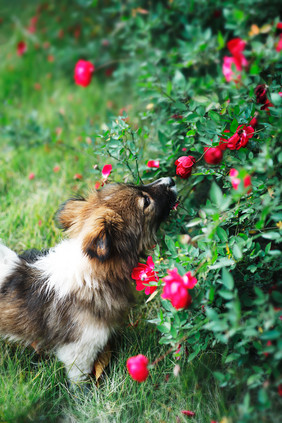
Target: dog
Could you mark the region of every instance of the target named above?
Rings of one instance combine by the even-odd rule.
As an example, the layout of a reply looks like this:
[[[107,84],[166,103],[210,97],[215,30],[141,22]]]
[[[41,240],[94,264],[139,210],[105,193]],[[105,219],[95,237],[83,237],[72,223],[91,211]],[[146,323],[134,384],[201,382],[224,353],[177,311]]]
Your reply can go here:
[[[133,269],[138,263],[138,257],[156,241],[156,232],[161,222],[166,218],[176,202],[177,193],[173,178],[166,177],[147,185],[137,186],[130,184],[107,184],[100,190],[92,192],[85,198],[77,198],[66,201],[57,212],[56,219],[59,225],[69,236],[53,248],[41,252],[34,250],[19,255],[0,243],[0,335],[12,341],[19,341],[26,345],[35,344],[38,349],[54,352],[58,359],[64,364],[69,380],[75,383],[86,379],[91,372],[96,357],[107,343],[111,334],[120,322],[134,299],[134,290],[131,275]]]

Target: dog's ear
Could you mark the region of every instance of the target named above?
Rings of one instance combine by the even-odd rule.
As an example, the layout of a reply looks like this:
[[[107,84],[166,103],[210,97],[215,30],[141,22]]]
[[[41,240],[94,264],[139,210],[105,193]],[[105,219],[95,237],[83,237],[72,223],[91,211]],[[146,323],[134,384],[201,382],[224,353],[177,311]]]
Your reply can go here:
[[[116,250],[115,246],[119,239],[119,235],[124,231],[124,223],[120,215],[108,208],[99,208],[95,213],[95,219],[93,223],[90,221],[87,225],[87,231],[84,237],[82,247],[85,254],[92,258],[96,258],[103,262],[115,254]]]
[[[55,218],[55,220],[58,226],[65,231],[68,230],[79,223],[81,214],[85,206],[85,199],[81,197],[75,198],[70,199],[63,203],[57,212]]]

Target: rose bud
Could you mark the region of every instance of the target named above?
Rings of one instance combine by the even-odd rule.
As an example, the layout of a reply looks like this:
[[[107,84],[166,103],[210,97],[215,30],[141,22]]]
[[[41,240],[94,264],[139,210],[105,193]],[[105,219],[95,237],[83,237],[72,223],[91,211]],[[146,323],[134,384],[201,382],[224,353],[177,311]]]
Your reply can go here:
[[[20,41],[17,45],[17,53],[20,57],[21,56],[27,51],[27,46],[25,42],[24,41]]]
[[[112,166],[111,164],[108,164],[104,165],[104,166],[102,170],[102,175],[104,179],[105,182],[108,178],[112,170]]]
[[[147,163],[147,167],[152,168],[159,168],[160,164],[161,163],[157,160],[149,160]]]
[[[222,161],[223,155],[221,148],[217,147],[205,147],[204,149],[205,153],[204,155],[204,159],[206,162],[206,163],[215,165],[218,164]]]
[[[266,96],[267,90],[266,86],[265,84],[261,84],[256,87],[254,92],[255,92],[257,103],[264,104],[266,103],[267,99],[267,94]]]
[[[196,159],[192,156],[181,156],[175,161],[176,169],[176,174],[182,178],[182,179],[186,179],[190,176],[192,171],[192,167],[195,163]]]
[[[258,122],[257,118],[255,117],[253,117],[250,122],[249,125],[250,126],[254,128],[257,126]]]
[[[94,72],[95,68],[93,64],[91,62],[83,60],[79,60],[76,64],[74,73],[74,77],[76,84],[85,87],[89,85],[91,81],[93,72]]]
[[[128,359],[126,365],[129,373],[133,379],[139,382],[142,382],[146,380],[149,374],[149,372],[147,366],[149,362],[147,358],[143,354],[139,354]]]

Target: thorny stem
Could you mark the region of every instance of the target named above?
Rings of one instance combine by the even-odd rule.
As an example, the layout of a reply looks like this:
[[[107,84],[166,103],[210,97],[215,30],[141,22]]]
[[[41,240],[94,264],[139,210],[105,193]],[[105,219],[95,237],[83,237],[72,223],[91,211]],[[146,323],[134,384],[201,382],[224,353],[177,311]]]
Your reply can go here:
[[[175,346],[174,346],[170,348],[164,353],[164,354],[156,359],[155,359],[153,363],[150,364],[153,366],[155,366],[156,365],[166,357],[174,350],[175,350]],[[186,340],[187,338],[187,336],[185,336],[179,340],[179,344],[180,343]]]
[[[203,259],[202,261],[197,267],[194,271],[194,274],[196,274],[205,263],[207,260],[207,258]]]
[[[127,147],[129,151],[133,156],[135,160],[136,171],[138,176],[139,181],[143,184],[143,182],[139,172],[138,159],[138,158],[137,154],[133,154],[130,148],[128,147]],[[132,140],[135,146],[136,146],[135,140],[134,133],[135,132],[131,131]]]
[[[95,67],[95,71],[102,69],[110,65],[122,62],[126,62],[132,60],[128,58],[129,59],[122,59],[112,60],[105,63],[99,66]]]

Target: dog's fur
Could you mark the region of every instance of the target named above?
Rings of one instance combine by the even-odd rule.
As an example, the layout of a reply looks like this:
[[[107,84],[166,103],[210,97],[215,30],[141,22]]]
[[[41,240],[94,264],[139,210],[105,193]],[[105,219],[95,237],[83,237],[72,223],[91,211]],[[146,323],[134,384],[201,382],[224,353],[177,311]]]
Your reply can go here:
[[[84,379],[90,373],[96,356],[103,349],[116,325],[120,323],[123,315],[133,299],[131,271],[137,265],[140,254],[154,243],[156,231],[159,225],[168,215],[176,200],[176,190],[172,178],[162,178],[151,184],[140,186],[117,184],[106,185],[102,190],[91,193],[87,198],[71,199],[64,203],[57,214],[57,221],[70,237],[48,251],[29,251],[20,256],[0,243],[0,335],[9,339],[29,344],[36,343],[38,348],[53,351],[64,364],[71,382]]]

